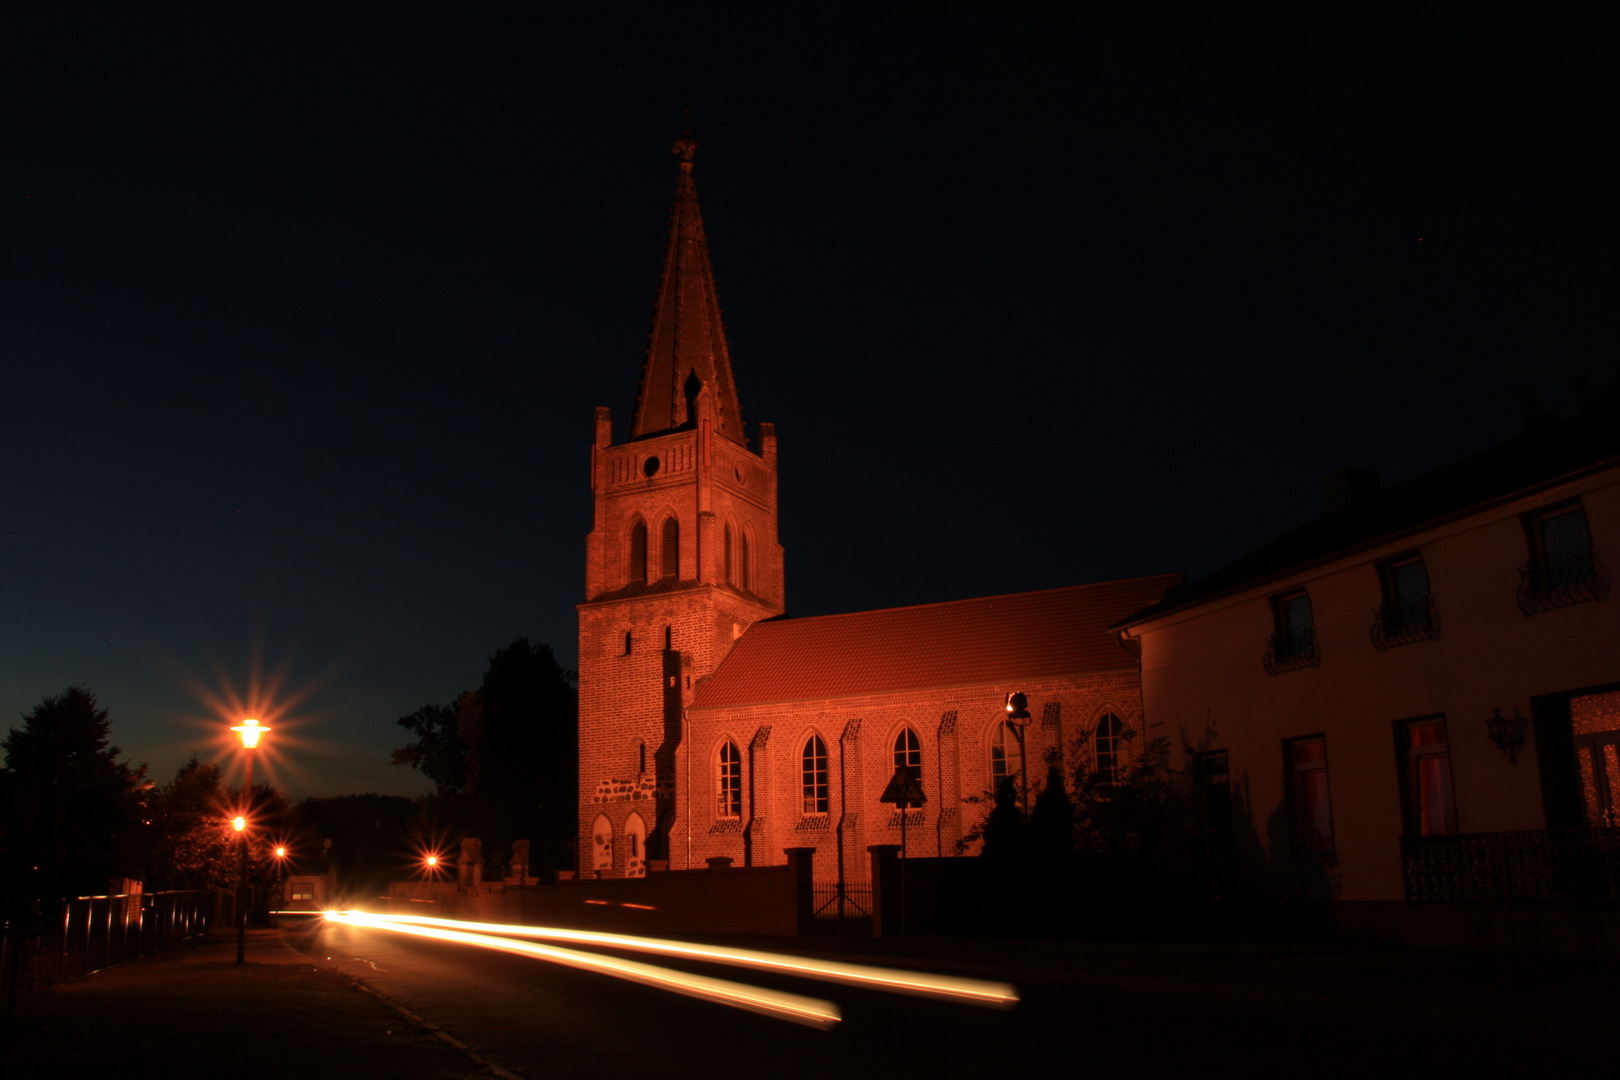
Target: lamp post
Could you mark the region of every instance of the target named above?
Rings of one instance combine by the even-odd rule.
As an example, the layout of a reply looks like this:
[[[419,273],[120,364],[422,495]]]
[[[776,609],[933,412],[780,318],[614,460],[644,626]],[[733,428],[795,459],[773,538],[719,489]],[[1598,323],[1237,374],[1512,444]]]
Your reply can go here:
[[[252,750],[257,747],[261,736],[269,730],[256,719],[247,717],[240,725],[234,726],[230,729],[239,734],[245,753],[245,777],[242,813],[232,823],[239,836],[239,879],[237,903],[237,936],[236,963],[239,967],[245,963],[245,947],[247,912],[246,898],[248,894],[247,885],[248,856],[247,817],[251,807]]]
[[[1026,820],[1029,814],[1027,772],[1027,758],[1028,748],[1024,734],[1031,717],[1028,708],[1027,697],[1022,691],[1008,693],[1005,702],[1006,722],[1015,726],[1019,745],[1020,763],[1020,783],[1022,790],[1022,810]]]

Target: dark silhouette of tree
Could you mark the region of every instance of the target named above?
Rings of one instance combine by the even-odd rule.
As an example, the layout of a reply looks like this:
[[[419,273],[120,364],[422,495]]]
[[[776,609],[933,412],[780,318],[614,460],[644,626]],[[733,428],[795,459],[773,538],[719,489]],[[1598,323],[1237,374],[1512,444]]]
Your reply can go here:
[[[456,709],[472,694],[464,694],[450,708],[434,705],[425,705],[413,713],[399,719],[397,723],[417,735],[416,741],[392,752],[392,764],[413,766],[435,784],[439,796],[465,796],[468,784],[468,743],[462,735]]]
[[[1030,817],[1030,835],[1031,847],[1039,858],[1071,861],[1075,847],[1075,808],[1066,788],[1061,767],[1053,763],[1048,770],[1045,785],[1037,798]]]
[[[235,886],[238,871],[236,838],[228,820],[233,812],[217,765],[201,763],[193,756],[179,769],[173,781],[150,791],[145,814],[144,877],[147,890],[186,889],[229,889]]]
[[[573,673],[560,668],[550,646],[519,638],[493,654],[478,691],[461,694],[451,707],[428,705],[398,721],[416,735],[416,742],[394,751],[393,763],[414,766],[435,783],[435,794],[423,803],[422,813],[446,833],[483,839],[485,852],[502,860],[515,839],[531,839],[531,861],[536,870],[572,865],[568,846],[575,834],[577,787],[577,696]]]
[[[120,748],[109,743],[109,716],[89,690],[76,686],[44,699],[0,743],[5,753],[5,766],[0,771],[0,880],[9,900],[50,901],[106,891],[116,879],[133,871],[139,862],[138,833],[144,784],[144,767],[133,767],[119,760]]]
[[[983,824],[982,831],[983,845],[979,856],[1002,871],[1020,866],[1025,856],[1028,837],[1028,830],[1018,806],[1017,790],[1011,778],[1003,777],[994,789],[992,808]]]

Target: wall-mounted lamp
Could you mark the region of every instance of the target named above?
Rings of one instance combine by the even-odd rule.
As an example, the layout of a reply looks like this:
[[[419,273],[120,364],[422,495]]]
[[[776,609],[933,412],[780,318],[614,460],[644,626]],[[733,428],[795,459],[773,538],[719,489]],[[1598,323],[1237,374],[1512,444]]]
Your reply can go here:
[[[1489,735],[1494,746],[1508,757],[1510,764],[1516,764],[1518,754],[1525,744],[1529,722],[1516,707],[1512,718],[1505,718],[1498,707],[1486,722]]]
[[[1023,692],[1012,692],[1007,695],[1005,706],[1008,721],[1020,725],[1028,722],[1030,718],[1027,697]]]

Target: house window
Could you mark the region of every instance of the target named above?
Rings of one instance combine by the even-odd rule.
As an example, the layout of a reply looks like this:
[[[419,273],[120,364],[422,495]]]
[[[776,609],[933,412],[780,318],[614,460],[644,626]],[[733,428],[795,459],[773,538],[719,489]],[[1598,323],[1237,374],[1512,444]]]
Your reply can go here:
[[[661,578],[678,578],[680,565],[679,548],[679,527],[677,519],[672,516],[665,519],[661,530],[660,549]]]
[[[314,901],[314,883],[295,883],[290,886],[290,901]]]
[[[1099,720],[1093,732],[1093,746],[1094,768],[1098,780],[1106,784],[1114,784],[1120,779],[1123,763],[1123,725],[1117,716],[1107,712]]]
[[[1194,759],[1198,806],[1201,812],[1208,850],[1215,855],[1228,856],[1234,852],[1234,823],[1228,757],[1226,750],[1214,750],[1198,754]]]
[[[1384,601],[1375,614],[1372,636],[1373,645],[1381,651],[1397,645],[1437,637],[1438,621],[1430,592],[1425,564],[1420,556],[1412,555],[1382,563],[1378,568]]]
[[[1518,591],[1519,605],[1526,615],[1587,600],[1603,599],[1608,593],[1609,580],[1592,545],[1586,516],[1580,503],[1571,503],[1545,509],[1527,516],[1524,520],[1530,551],[1530,561],[1521,571],[1521,584]]]
[[[991,751],[991,770],[993,780],[997,786],[1004,780],[1017,780],[1023,768],[1023,745],[1022,728],[1002,720],[997,726],[992,736]]]
[[[1334,841],[1324,736],[1314,736],[1286,741],[1284,745],[1288,787],[1287,791],[1294,849],[1297,854],[1324,854],[1333,852]]]
[[[1399,759],[1402,788],[1402,803],[1405,833],[1411,836],[1448,835],[1458,832],[1446,726],[1444,719],[1426,719],[1406,722],[1398,727],[1402,753]]]
[[[1268,673],[1275,674],[1307,666],[1315,666],[1318,662],[1312,610],[1308,594],[1302,590],[1272,598],[1275,632],[1270,639],[1264,662]]]
[[[802,813],[806,815],[823,814],[829,812],[829,789],[827,751],[824,741],[818,736],[812,735],[804,745],[802,756]]]
[[[897,735],[893,748],[894,764],[897,770],[904,768],[912,779],[920,783],[922,776],[922,757],[920,743],[915,733],[909,727],[904,729]]]
[[[741,818],[741,755],[735,743],[728,741],[720,747],[718,765],[718,816],[722,818]]]
[[[628,578],[631,583],[645,583],[647,579],[647,559],[648,531],[645,522],[638,520],[632,528],[630,536]]]

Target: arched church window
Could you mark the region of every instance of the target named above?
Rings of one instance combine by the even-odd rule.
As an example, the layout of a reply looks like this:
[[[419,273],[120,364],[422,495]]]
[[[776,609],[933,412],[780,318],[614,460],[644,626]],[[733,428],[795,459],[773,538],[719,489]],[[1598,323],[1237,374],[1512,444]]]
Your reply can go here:
[[[802,814],[826,814],[829,810],[829,788],[827,750],[824,742],[818,735],[811,735],[804,746],[802,754]]]
[[[751,559],[751,548],[750,537],[745,529],[740,536],[740,548],[736,583],[746,589],[752,590],[753,586]]]
[[[905,768],[912,779],[920,782],[922,777],[922,757],[920,743],[914,731],[907,726],[897,735],[893,749],[894,764],[896,769]]]
[[[672,516],[665,519],[662,527],[660,544],[661,578],[675,578],[679,576],[680,561],[679,554],[679,526],[676,518]]]
[[[720,747],[718,763],[718,816],[724,818],[741,818],[741,756],[736,744],[728,740]]]
[[[734,569],[734,528],[729,519],[725,524],[723,534],[723,578],[728,583],[735,582]]]
[[[997,726],[992,736],[991,751],[991,769],[993,781],[998,784],[1004,779],[1019,780],[1023,765],[1023,731],[1017,726],[1002,720]]]
[[[1094,768],[1100,781],[1111,785],[1118,781],[1123,763],[1123,724],[1114,713],[1106,713],[1098,720],[1093,736]]]
[[[628,578],[631,583],[645,583],[647,579],[647,555],[648,531],[645,522],[637,519],[630,532]]]
[[[631,655],[633,644],[633,632],[628,630],[624,632],[623,651],[623,655]]]

